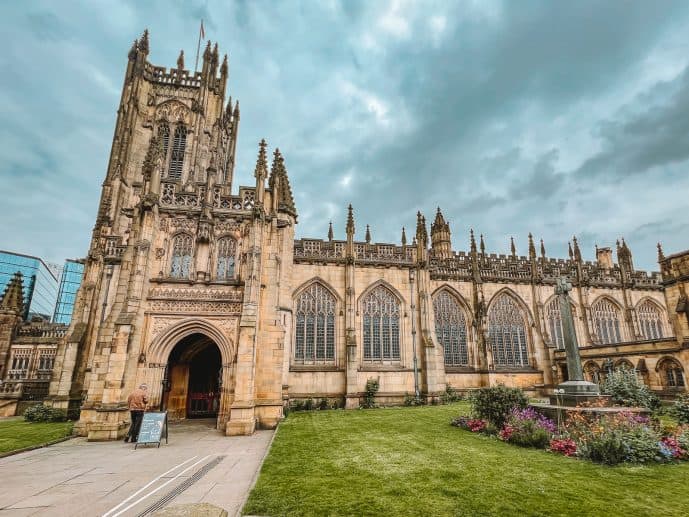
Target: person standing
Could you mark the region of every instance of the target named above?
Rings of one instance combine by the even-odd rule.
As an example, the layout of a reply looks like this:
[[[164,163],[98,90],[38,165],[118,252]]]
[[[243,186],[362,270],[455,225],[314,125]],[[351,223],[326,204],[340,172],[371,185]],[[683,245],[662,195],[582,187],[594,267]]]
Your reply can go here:
[[[148,403],[147,392],[147,384],[142,384],[130,394],[127,401],[131,417],[131,424],[128,432],[124,440],[126,442],[131,441],[132,443],[136,443],[141,425],[142,419]]]

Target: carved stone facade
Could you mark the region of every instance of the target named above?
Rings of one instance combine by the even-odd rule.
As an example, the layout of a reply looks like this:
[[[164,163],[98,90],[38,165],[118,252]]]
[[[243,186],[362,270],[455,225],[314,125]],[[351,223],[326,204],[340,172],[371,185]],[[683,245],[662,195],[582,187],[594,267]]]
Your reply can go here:
[[[69,330],[58,342],[48,401],[55,406],[82,408],[77,431],[93,440],[120,438],[127,426],[126,396],[141,382],[148,383],[152,407],[165,407],[176,417],[217,414],[218,428],[231,435],[252,433],[256,426],[275,427],[290,399],[336,399],[349,408],[358,407],[367,379],[380,380],[379,403],[400,403],[415,391],[428,400],[439,397],[448,385],[464,390],[497,383],[522,387],[536,394],[545,394],[566,375],[559,310],[553,303],[555,282],[564,275],[573,285],[573,312],[587,376],[599,376],[619,364],[633,365],[653,389],[668,393],[684,389],[684,373],[689,365],[689,306],[687,300],[687,253],[660,258],[662,274],[634,270],[631,251],[623,240],[617,247],[617,264],[609,248],[597,249],[595,262],[584,261],[575,238],[567,259],[553,259],[529,237],[527,256],[518,256],[513,241],[510,255],[487,254],[483,239],[469,235],[467,251],[453,251],[450,224],[438,209],[429,237],[425,218],[419,213],[411,244],[403,230],[400,244],[372,242],[368,226],[363,241],[355,240],[354,212],[349,206],[345,240],[335,240],[331,226],[327,239],[293,239],[297,215],[284,160],[277,148],[269,167],[266,142],[260,142],[253,186],[233,188],[236,138],[240,119],[238,106],[224,100],[229,67],[209,44],[204,53],[202,72],[157,67],[147,63],[148,37],[146,32],[130,50],[111,154],[81,288]],[[18,323],[10,314],[0,330]],[[0,333],[0,359],[8,354],[3,345]]]

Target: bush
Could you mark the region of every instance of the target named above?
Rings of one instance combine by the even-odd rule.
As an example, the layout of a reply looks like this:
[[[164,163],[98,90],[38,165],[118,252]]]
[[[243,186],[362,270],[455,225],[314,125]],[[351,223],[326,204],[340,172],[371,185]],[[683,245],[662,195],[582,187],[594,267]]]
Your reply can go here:
[[[503,385],[497,385],[497,386],[481,388],[471,394],[470,399],[474,416],[488,421],[495,427],[501,429],[504,425],[510,411],[514,408],[524,409],[527,404],[527,398],[521,390],[517,388],[509,388]]]
[[[556,453],[562,454],[569,457],[576,455],[577,449],[576,442],[570,438],[555,438],[550,441],[550,445],[549,450]]]
[[[405,394],[404,401],[404,405],[407,406],[419,406],[424,405],[424,402],[422,398],[417,398],[413,395],[406,393]]]
[[[375,408],[375,396],[379,389],[379,381],[376,379],[368,379],[366,383],[364,398],[364,402],[361,407],[368,408]]]
[[[25,410],[24,415],[25,420],[31,422],[62,422],[67,420],[67,412],[64,410],[40,404],[29,407]]]
[[[330,406],[327,399],[323,398],[321,398],[320,402],[319,400],[318,409],[321,410],[326,410],[330,408]]]
[[[452,420],[451,425],[473,432],[484,432],[487,428],[488,424],[485,420],[479,419],[473,419],[467,416],[461,416]]]
[[[538,413],[532,408],[521,409],[513,408],[509,415],[503,428],[499,434],[499,438],[504,441],[523,447],[546,448],[549,444],[552,437],[556,430],[556,427],[553,421]]]
[[[586,416],[579,414],[573,414],[565,425],[570,436],[577,444],[577,455],[595,462],[613,465],[625,462],[632,463],[646,463],[654,461],[662,461],[667,458],[663,457],[660,432],[654,428],[647,417],[629,412],[623,412],[612,415]]]
[[[677,398],[674,403],[672,410],[673,415],[677,420],[679,424],[689,424],[689,394],[684,394]]]
[[[462,400],[462,395],[450,385],[446,384],[445,392],[441,396],[441,401],[444,405],[452,402],[456,402]]]
[[[611,396],[613,403],[620,405],[631,407],[642,407],[652,409],[656,409],[660,407],[660,402],[658,398],[639,378],[635,370],[623,367],[615,370],[607,375],[601,386],[602,392]]]

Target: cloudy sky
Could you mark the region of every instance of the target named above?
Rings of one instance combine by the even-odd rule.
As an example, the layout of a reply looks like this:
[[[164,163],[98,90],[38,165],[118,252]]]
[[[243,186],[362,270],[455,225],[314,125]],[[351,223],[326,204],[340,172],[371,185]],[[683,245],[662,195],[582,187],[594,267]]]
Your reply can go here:
[[[173,67],[181,47],[192,65],[200,18],[205,19],[206,33],[230,58],[229,94],[240,100],[242,115],[238,146],[237,183],[251,184],[257,143],[263,137],[285,155],[299,214],[298,236],[326,237],[328,221],[333,220],[336,238],[343,238],[347,203],[354,205],[359,239],[369,223],[374,242],[399,241],[401,227],[414,228],[416,210],[424,212],[430,224],[438,204],[451,223],[454,249],[467,249],[469,227],[485,235],[489,251],[506,253],[513,234],[519,253],[526,254],[528,232],[544,239],[548,255],[566,257],[567,240],[577,234],[586,259],[593,259],[593,245],[609,246],[624,235],[640,268],[656,269],[656,242],[661,241],[667,254],[689,248],[689,1],[582,1],[424,1],[161,1],[85,2],[0,2],[0,248],[38,255],[57,262],[86,253],[109,154],[121,84],[132,40],[148,27],[151,33],[151,63]]]

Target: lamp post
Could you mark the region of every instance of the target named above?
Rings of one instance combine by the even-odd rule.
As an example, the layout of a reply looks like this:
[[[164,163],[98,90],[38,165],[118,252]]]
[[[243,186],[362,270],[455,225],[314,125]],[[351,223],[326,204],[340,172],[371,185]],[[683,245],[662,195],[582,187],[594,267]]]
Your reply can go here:
[[[418,367],[416,347],[416,339],[415,304],[414,287],[415,275],[416,271],[413,269],[409,269],[410,291],[410,304],[412,337],[413,359],[414,386],[415,394],[415,401],[419,401],[420,398],[418,372]]]

